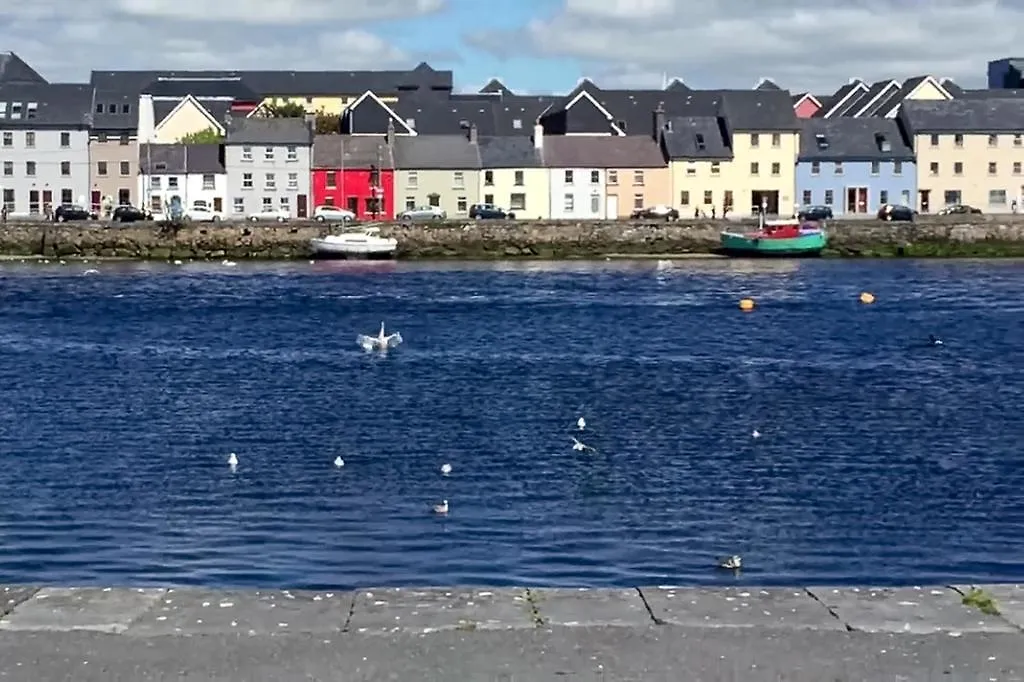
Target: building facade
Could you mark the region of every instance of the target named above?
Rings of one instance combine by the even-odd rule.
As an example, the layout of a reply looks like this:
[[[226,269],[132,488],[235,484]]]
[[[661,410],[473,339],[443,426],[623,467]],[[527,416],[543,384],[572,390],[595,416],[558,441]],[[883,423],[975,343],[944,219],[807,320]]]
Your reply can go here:
[[[670,165],[673,203],[682,217],[725,216],[735,204],[733,190],[728,183],[729,174],[722,169],[732,164],[732,152],[726,138],[724,121],[715,116],[671,117],[662,127],[662,146]]]
[[[227,192],[227,180],[223,160],[223,149],[220,145],[155,144],[140,146],[139,171],[137,182],[137,195],[145,198],[146,207],[154,213],[163,213],[172,202],[177,201],[183,208],[188,209],[198,205],[220,212],[225,212]]]
[[[468,217],[470,206],[480,203],[481,165],[477,134],[474,128],[465,135],[397,136],[394,140],[395,184],[395,197],[399,212],[410,206],[431,206],[440,207],[452,218]]]
[[[396,215],[394,177],[395,176],[391,137],[354,136],[348,135],[317,135],[313,143],[311,187],[314,206],[328,205],[346,208],[356,214],[358,219],[391,219]]]
[[[133,204],[142,200],[137,187],[139,148],[137,137],[138,114],[136,97],[122,93],[97,91],[93,99],[93,122],[89,137],[90,183],[89,199],[92,210],[106,217],[116,206]]]
[[[260,118],[236,119],[228,129],[224,145],[224,163],[227,176],[227,192],[230,203],[228,209],[232,216],[242,217],[273,209],[286,210],[291,217],[306,218],[310,215],[312,127],[308,120],[295,118],[268,119]]]
[[[479,194],[482,203],[495,205],[514,213],[517,218],[532,219],[546,219],[550,217],[550,205],[548,171],[543,164],[541,149],[543,143],[542,130],[537,138],[509,136],[497,136],[480,138],[481,172]]]

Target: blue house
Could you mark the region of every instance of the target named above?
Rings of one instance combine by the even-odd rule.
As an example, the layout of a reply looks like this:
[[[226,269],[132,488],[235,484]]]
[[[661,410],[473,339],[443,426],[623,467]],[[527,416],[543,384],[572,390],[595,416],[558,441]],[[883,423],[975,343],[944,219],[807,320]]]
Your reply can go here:
[[[803,206],[822,205],[831,207],[835,216],[855,214],[873,215],[884,204],[899,204],[914,206],[917,186],[914,150],[898,121],[879,117],[856,118],[839,117],[827,119],[815,118],[802,120],[800,148],[796,170],[797,201]]]

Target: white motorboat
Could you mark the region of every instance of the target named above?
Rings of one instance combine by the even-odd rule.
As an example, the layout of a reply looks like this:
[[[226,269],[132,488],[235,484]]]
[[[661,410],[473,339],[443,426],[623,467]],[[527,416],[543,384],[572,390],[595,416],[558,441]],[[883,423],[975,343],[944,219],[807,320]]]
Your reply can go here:
[[[390,257],[397,251],[398,243],[396,239],[380,236],[380,229],[376,227],[368,227],[361,230],[348,232],[336,235],[328,235],[322,238],[315,238],[310,241],[315,256],[326,257]]]

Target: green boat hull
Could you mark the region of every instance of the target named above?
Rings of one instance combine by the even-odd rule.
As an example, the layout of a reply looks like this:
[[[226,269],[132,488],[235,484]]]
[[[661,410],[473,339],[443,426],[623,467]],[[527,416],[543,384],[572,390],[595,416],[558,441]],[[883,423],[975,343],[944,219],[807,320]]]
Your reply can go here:
[[[827,236],[823,231],[790,238],[779,238],[763,239],[734,233],[722,232],[721,237],[721,248],[724,253],[735,256],[792,257],[798,257],[819,256],[827,244]]]

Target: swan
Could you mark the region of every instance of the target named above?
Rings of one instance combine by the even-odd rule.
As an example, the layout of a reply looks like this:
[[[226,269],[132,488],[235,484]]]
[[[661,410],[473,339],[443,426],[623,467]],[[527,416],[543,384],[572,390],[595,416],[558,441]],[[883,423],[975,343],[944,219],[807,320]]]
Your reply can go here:
[[[576,438],[571,436],[573,443],[572,450],[580,452],[586,451],[591,452],[596,452],[596,449],[590,446],[583,443]]]
[[[452,472],[452,467],[450,463],[446,463],[441,466],[440,472],[441,470],[442,475],[447,476]]]
[[[760,431],[756,429],[755,428],[752,432],[751,436],[756,439],[761,437],[761,435],[762,435]]]
[[[339,456],[337,456],[334,461],[334,466],[338,468],[344,467],[345,463],[343,459]]]
[[[742,566],[742,558],[738,555],[734,555],[720,560],[719,567],[721,569],[738,571]]]
[[[367,350],[378,350],[385,351],[390,348],[394,347],[403,342],[401,334],[397,332],[387,335],[385,332],[385,324],[382,320],[378,336],[358,335],[357,340],[358,344]]]
[[[228,464],[231,470],[233,471],[237,468],[239,461],[236,454],[231,452],[228,458]]]
[[[582,416],[576,421],[577,426],[580,431],[584,430],[586,426],[586,420]]]
[[[449,506],[447,500],[443,500],[441,504],[434,505],[433,508],[434,513],[441,515],[447,515],[449,511]]]

